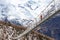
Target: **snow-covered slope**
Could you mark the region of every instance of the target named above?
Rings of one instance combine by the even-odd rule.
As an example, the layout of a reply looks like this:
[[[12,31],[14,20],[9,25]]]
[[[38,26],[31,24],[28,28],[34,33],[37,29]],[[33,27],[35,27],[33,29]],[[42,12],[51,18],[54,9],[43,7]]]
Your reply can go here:
[[[43,0],[0,0],[0,20],[7,21],[12,22],[10,23],[15,23],[15,21],[17,25],[19,22],[19,26],[20,24],[25,26],[26,25],[30,22],[35,23],[36,19],[39,19],[39,17],[37,17],[40,13],[49,3],[50,2],[53,0],[48,0],[50,1],[46,0],[42,1]]]

